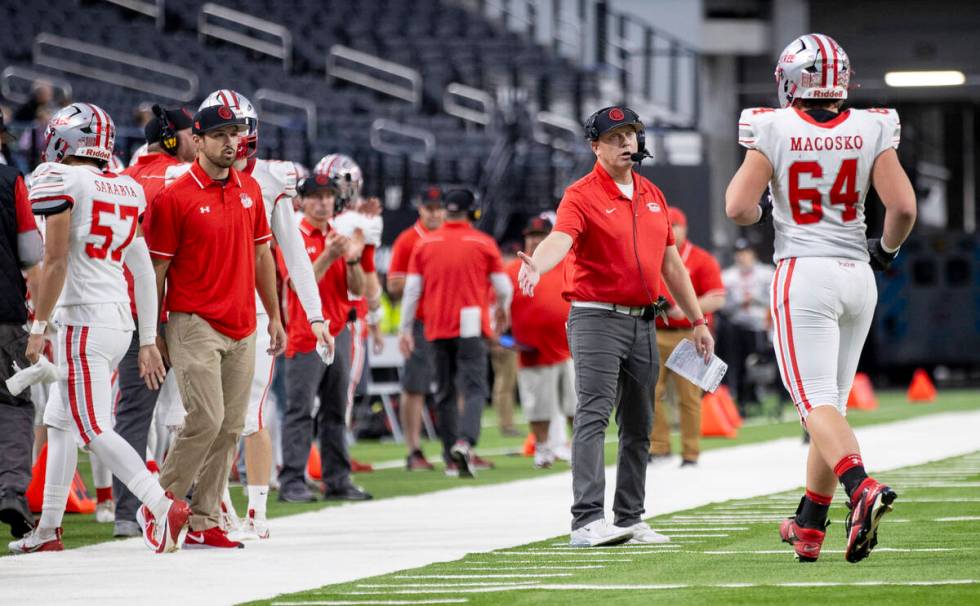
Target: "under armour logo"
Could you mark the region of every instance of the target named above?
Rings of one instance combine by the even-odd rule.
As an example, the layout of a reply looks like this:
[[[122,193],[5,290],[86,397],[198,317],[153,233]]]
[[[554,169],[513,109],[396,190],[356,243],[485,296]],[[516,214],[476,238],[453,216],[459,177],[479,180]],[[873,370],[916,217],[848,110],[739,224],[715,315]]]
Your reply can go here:
[[[661,208],[659,204],[655,202],[650,202],[646,204],[647,207],[650,212],[660,212]]]
[[[311,246],[306,248],[306,251],[311,255],[317,254],[318,251],[317,251],[316,247]]]
[[[208,206],[203,206],[199,208],[200,213],[202,214],[206,213],[210,213],[210,207]]]

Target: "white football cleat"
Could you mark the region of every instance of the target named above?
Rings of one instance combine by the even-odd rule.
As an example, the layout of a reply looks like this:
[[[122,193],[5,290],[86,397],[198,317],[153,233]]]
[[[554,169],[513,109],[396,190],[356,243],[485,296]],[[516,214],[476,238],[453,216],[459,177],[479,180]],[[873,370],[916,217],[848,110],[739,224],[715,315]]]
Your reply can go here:
[[[626,542],[633,538],[635,532],[630,528],[620,528],[608,523],[605,519],[598,519],[571,532],[570,545],[577,547],[589,547],[618,545]]]
[[[234,534],[236,539],[240,541],[266,539],[270,538],[270,533],[266,519],[257,517],[254,510],[249,510],[248,516],[241,521],[241,530]]]
[[[238,534],[242,529],[242,525],[230,497],[230,495],[226,487],[224,496],[221,503],[221,509],[219,521],[219,526],[225,533]]]
[[[111,523],[115,522],[115,504],[111,499],[97,503],[95,514],[96,521],[99,523]]]
[[[8,543],[9,552],[16,554],[24,554],[45,551],[63,551],[64,547],[61,538],[63,529],[59,528],[55,529],[53,536],[49,535],[43,538],[40,529],[36,527],[21,539]]]
[[[553,451],[545,444],[540,443],[536,445],[534,456],[534,467],[537,469],[545,469],[549,468],[554,464],[556,457]]]
[[[670,538],[653,530],[647,523],[641,521],[631,526],[627,527],[613,526],[618,529],[630,530],[633,534],[632,541],[636,543],[649,544],[661,544],[670,542]]]

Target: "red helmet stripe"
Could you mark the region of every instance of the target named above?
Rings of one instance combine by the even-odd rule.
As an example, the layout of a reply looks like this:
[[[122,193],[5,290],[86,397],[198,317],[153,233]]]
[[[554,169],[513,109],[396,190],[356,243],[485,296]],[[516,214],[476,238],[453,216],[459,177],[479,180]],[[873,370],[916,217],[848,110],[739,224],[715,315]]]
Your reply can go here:
[[[825,35],[824,36],[832,50],[833,54],[833,82],[836,88],[839,84],[838,74],[839,72],[838,45],[834,39]]]
[[[230,106],[230,104],[225,94],[225,90],[221,90],[216,94],[218,95],[225,106]]]
[[[325,169],[324,172],[328,177],[333,166],[339,158],[339,154],[335,154]]]
[[[105,149],[110,151],[110,140],[112,127],[112,123],[111,119],[107,113],[100,108],[98,108],[102,115],[104,119],[105,143]]]
[[[821,82],[823,87],[828,87],[828,68],[829,56],[822,40],[821,40],[819,35],[812,35],[811,37],[815,40],[818,46],[820,54],[822,58],[822,77]]]
[[[93,115],[96,121],[96,132],[98,139],[103,135],[102,119],[99,113],[95,107],[91,104],[86,103],[85,105],[89,108]]]

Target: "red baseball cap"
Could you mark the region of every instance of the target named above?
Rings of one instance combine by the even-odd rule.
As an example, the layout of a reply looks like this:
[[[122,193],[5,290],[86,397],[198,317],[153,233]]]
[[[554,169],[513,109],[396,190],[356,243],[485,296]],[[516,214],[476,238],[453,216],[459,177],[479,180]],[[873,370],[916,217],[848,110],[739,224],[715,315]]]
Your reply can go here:
[[[669,208],[668,217],[671,225],[680,225],[686,227],[687,225],[687,219],[685,213],[678,208],[671,206]]]

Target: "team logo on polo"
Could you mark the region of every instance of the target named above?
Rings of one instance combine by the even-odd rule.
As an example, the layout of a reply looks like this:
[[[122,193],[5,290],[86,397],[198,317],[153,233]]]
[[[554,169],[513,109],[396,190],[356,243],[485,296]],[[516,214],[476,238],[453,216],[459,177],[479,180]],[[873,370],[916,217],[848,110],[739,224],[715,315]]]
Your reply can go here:
[[[250,196],[246,193],[242,193],[240,197],[241,203],[244,208],[249,208],[253,206],[253,201]]]
[[[654,213],[659,212],[661,211],[661,207],[658,203],[654,202],[647,202],[646,206],[650,212]]]

